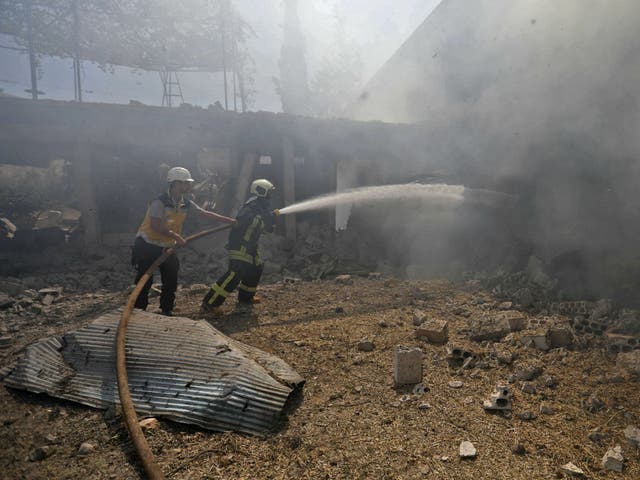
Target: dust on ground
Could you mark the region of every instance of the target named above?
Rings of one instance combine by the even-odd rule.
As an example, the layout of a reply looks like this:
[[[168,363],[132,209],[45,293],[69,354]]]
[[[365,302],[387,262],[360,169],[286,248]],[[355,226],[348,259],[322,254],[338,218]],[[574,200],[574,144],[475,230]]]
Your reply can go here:
[[[212,432],[160,419],[160,426],[145,433],[162,471],[171,479],[240,479],[352,479],[473,478],[514,479],[563,478],[560,467],[571,461],[589,477],[640,479],[640,458],[623,437],[624,427],[640,422],[640,386],[615,370],[615,357],[596,344],[577,350],[556,349],[544,352],[514,343],[502,342],[515,354],[513,363],[486,362],[484,366],[457,371],[447,366],[445,346],[430,344],[414,337],[413,314],[417,307],[429,317],[448,320],[450,342],[481,352],[496,346],[471,342],[467,336],[468,318],[452,312],[465,312],[470,318],[498,310],[498,301],[474,283],[455,285],[449,283],[357,278],[344,285],[331,280],[274,284],[261,287],[262,302],[250,312],[242,311],[230,299],[223,317],[205,319],[232,337],[281,357],[307,379],[276,431],[262,437]],[[134,479],[144,477],[120,417],[46,396],[1,388],[0,479]],[[90,323],[95,317],[124,303],[127,291],[65,295],[47,311],[24,319],[11,348],[1,351],[3,367],[13,362],[23,347],[37,339],[66,332]],[[497,384],[503,383],[522,367],[536,365],[556,381],[552,388],[538,382],[535,394],[523,393],[513,382],[513,414],[486,414],[481,405]],[[424,353],[424,394],[393,388],[392,359],[396,345],[420,347]],[[198,319],[201,294],[185,288],[179,294],[176,314]],[[605,472],[600,465],[606,450],[621,444],[626,459],[624,473]],[[474,443],[478,453],[474,460],[460,460],[458,448],[465,439]],[[28,461],[32,449],[49,444],[47,457],[39,461]],[[375,344],[371,352],[358,351],[357,344],[365,336]],[[96,449],[87,455],[77,454],[80,443],[90,442]],[[602,400],[601,408],[583,408],[588,397]],[[603,439],[593,442],[587,435],[598,426]],[[531,421],[518,418],[524,411],[533,413]],[[539,413],[542,402],[554,413]],[[460,388],[449,386],[452,379],[463,382]]]

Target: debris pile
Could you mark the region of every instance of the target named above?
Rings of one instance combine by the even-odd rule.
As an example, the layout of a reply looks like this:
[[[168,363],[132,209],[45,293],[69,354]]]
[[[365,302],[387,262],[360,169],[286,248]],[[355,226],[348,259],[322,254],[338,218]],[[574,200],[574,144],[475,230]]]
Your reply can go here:
[[[252,478],[320,476],[369,478],[402,477],[470,478],[475,475],[498,476],[508,470],[511,478],[552,478],[563,470],[582,471],[586,478],[602,468],[607,453],[607,467],[618,468],[615,445],[621,446],[624,470],[609,473],[621,479],[638,478],[640,467],[634,452],[640,408],[635,401],[640,383],[631,370],[640,368],[640,350],[615,353],[608,350],[605,337],[575,332],[568,316],[520,310],[470,282],[461,287],[444,282],[415,282],[380,276],[335,279],[307,282],[294,278],[261,286],[263,302],[246,312],[231,301],[223,307],[223,316],[209,320],[230,339],[276,354],[308,379],[301,404],[267,437],[214,435],[202,430],[184,429],[164,420],[163,403],[152,402],[154,419],[141,418],[150,444],[166,472],[180,470],[176,478],[203,478],[214,463],[222,475]],[[87,478],[81,464],[110,461],[118,479],[136,475],[121,446],[126,434],[117,420],[119,411],[110,404],[104,413],[42,397],[25,405],[19,393],[4,391],[5,411],[0,413],[0,421],[9,423],[0,435],[13,435],[16,439],[3,454],[8,476],[19,478],[43,466],[58,476],[64,470],[72,478]],[[82,372],[57,385],[62,392],[84,394],[82,378],[102,357],[87,355],[97,345],[112,346],[112,341],[96,341],[114,335],[111,326],[90,324],[96,313],[58,317],[63,312],[78,312],[78,307],[110,302],[121,305],[127,295],[79,294],[64,289],[61,294],[44,291],[38,297],[56,296],[47,313],[17,319],[13,344],[2,352],[9,363],[34,350],[26,345],[39,338],[65,338],[65,346],[53,352]],[[186,318],[160,317],[141,326],[140,335],[156,335],[150,326],[164,320],[186,322],[201,335],[204,322],[198,308],[206,283],[179,289],[176,314]],[[430,342],[415,334],[415,329],[434,321],[447,322],[447,343]],[[206,384],[184,377],[175,383],[176,394],[168,405],[184,402]],[[504,330],[499,335],[478,338],[479,318]],[[242,410],[248,398],[245,387],[234,389],[229,398],[244,394],[232,404]],[[154,386],[138,382],[134,373],[134,398]],[[163,354],[162,360],[140,363],[160,369],[171,356]],[[113,395],[112,384],[101,386],[101,399]],[[80,456],[79,446],[89,442],[95,448]],[[134,341],[132,359],[145,354]],[[53,444],[40,439],[53,432],[57,440]],[[586,443],[580,453],[574,450],[581,437]],[[163,380],[174,379],[175,372],[162,373]],[[81,343],[81,337],[88,335],[97,342]],[[272,362],[258,359],[257,365],[269,366]],[[145,398],[155,399],[158,394],[154,389]],[[51,368],[51,362],[33,371]],[[202,348],[194,361],[204,358]],[[168,342],[180,341],[174,334]],[[174,350],[192,351],[184,346]]]

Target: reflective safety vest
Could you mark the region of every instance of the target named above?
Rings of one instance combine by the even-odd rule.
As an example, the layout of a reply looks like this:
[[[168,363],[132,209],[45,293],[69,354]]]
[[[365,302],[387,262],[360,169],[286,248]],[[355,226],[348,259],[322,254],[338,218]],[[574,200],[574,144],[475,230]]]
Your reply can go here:
[[[263,232],[272,232],[274,218],[268,207],[268,203],[256,197],[252,197],[247,201],[238,214],[234,225],[229,235],[228,250],[229,258],[233,260],[238,260],[257,265],[261,263],[258,253],[258,242],[260,237]]]
[[[190,202],[186,201],[182,197],[175,203],[168,193],[166,192],[156,198],[163,203],[164,207],[163,215],[162,219],[169,230],[182,235],[182,228],[190,207]],[[137,232],[137,236],[141,237],[148,243],[163,247],[170,247],[174,245],[175,241],[171,238],[157,232],[151,228],[151,223],[150,208],[148,207],[143,221]]]

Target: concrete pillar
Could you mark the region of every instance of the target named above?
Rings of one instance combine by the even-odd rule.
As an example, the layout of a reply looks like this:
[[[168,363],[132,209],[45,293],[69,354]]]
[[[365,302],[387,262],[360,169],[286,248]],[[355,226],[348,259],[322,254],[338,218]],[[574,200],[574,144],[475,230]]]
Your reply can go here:
[[[291,138],[285,135],[283,139],[283,198],[285,207],[295,203],[295,172],[294,147]],[[295,214],[284,215],[285,229],[285,235],[288,240],[296,240],[296,223]]]
[[[343,191],[355,187],[357,184],[357,172],[355,168],[351,163],[339,162],[336,168],[336,192]],[[348,221],[351,214],[352,204],[344,204],[335,206],[335,230],[338,231],[345,230],[347,227]]]
[[[78,144],[74,150],[72,162],[72,177],[76,195],[78,199],[81,213],[81,223],[83,227],[84,235],[84,248],[89,252],[97,248],[100,243],[100,225],[92,173],[93,154],[90,146],[86,144]]]
[[[397,346],[394,352],[393,367],[393,374],[394,386],[409,385],[416,384],[422,382],[422,351],[418,348],[410,348],[402,346]]]
[[[249,186],[253,179],[253,174],[258,155],[254,153],[245,153],[237,179],[235,193],[232,206],[231,207],[231,215],[235,216],[246,200]]]

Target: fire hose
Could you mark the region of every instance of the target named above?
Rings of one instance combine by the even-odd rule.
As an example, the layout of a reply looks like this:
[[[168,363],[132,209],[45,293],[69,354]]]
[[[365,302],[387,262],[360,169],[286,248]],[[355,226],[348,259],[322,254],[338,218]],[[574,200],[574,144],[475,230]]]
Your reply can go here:
[[[120,320],[116,336],[116,375],[120,401],[126,426],[137,454],[150,480],[164,480],[164,475],[157,464],[139,424],[129,389],[125,352],[125,342],[127,326],[136,301],[143,287],[151,277],[152,273],[179,247],[174,247],[167,250],[150,266],[137,283],[129,297]],[[194,234],[184,239],[188,242],[231,228],[232,224],[226,224]]]

